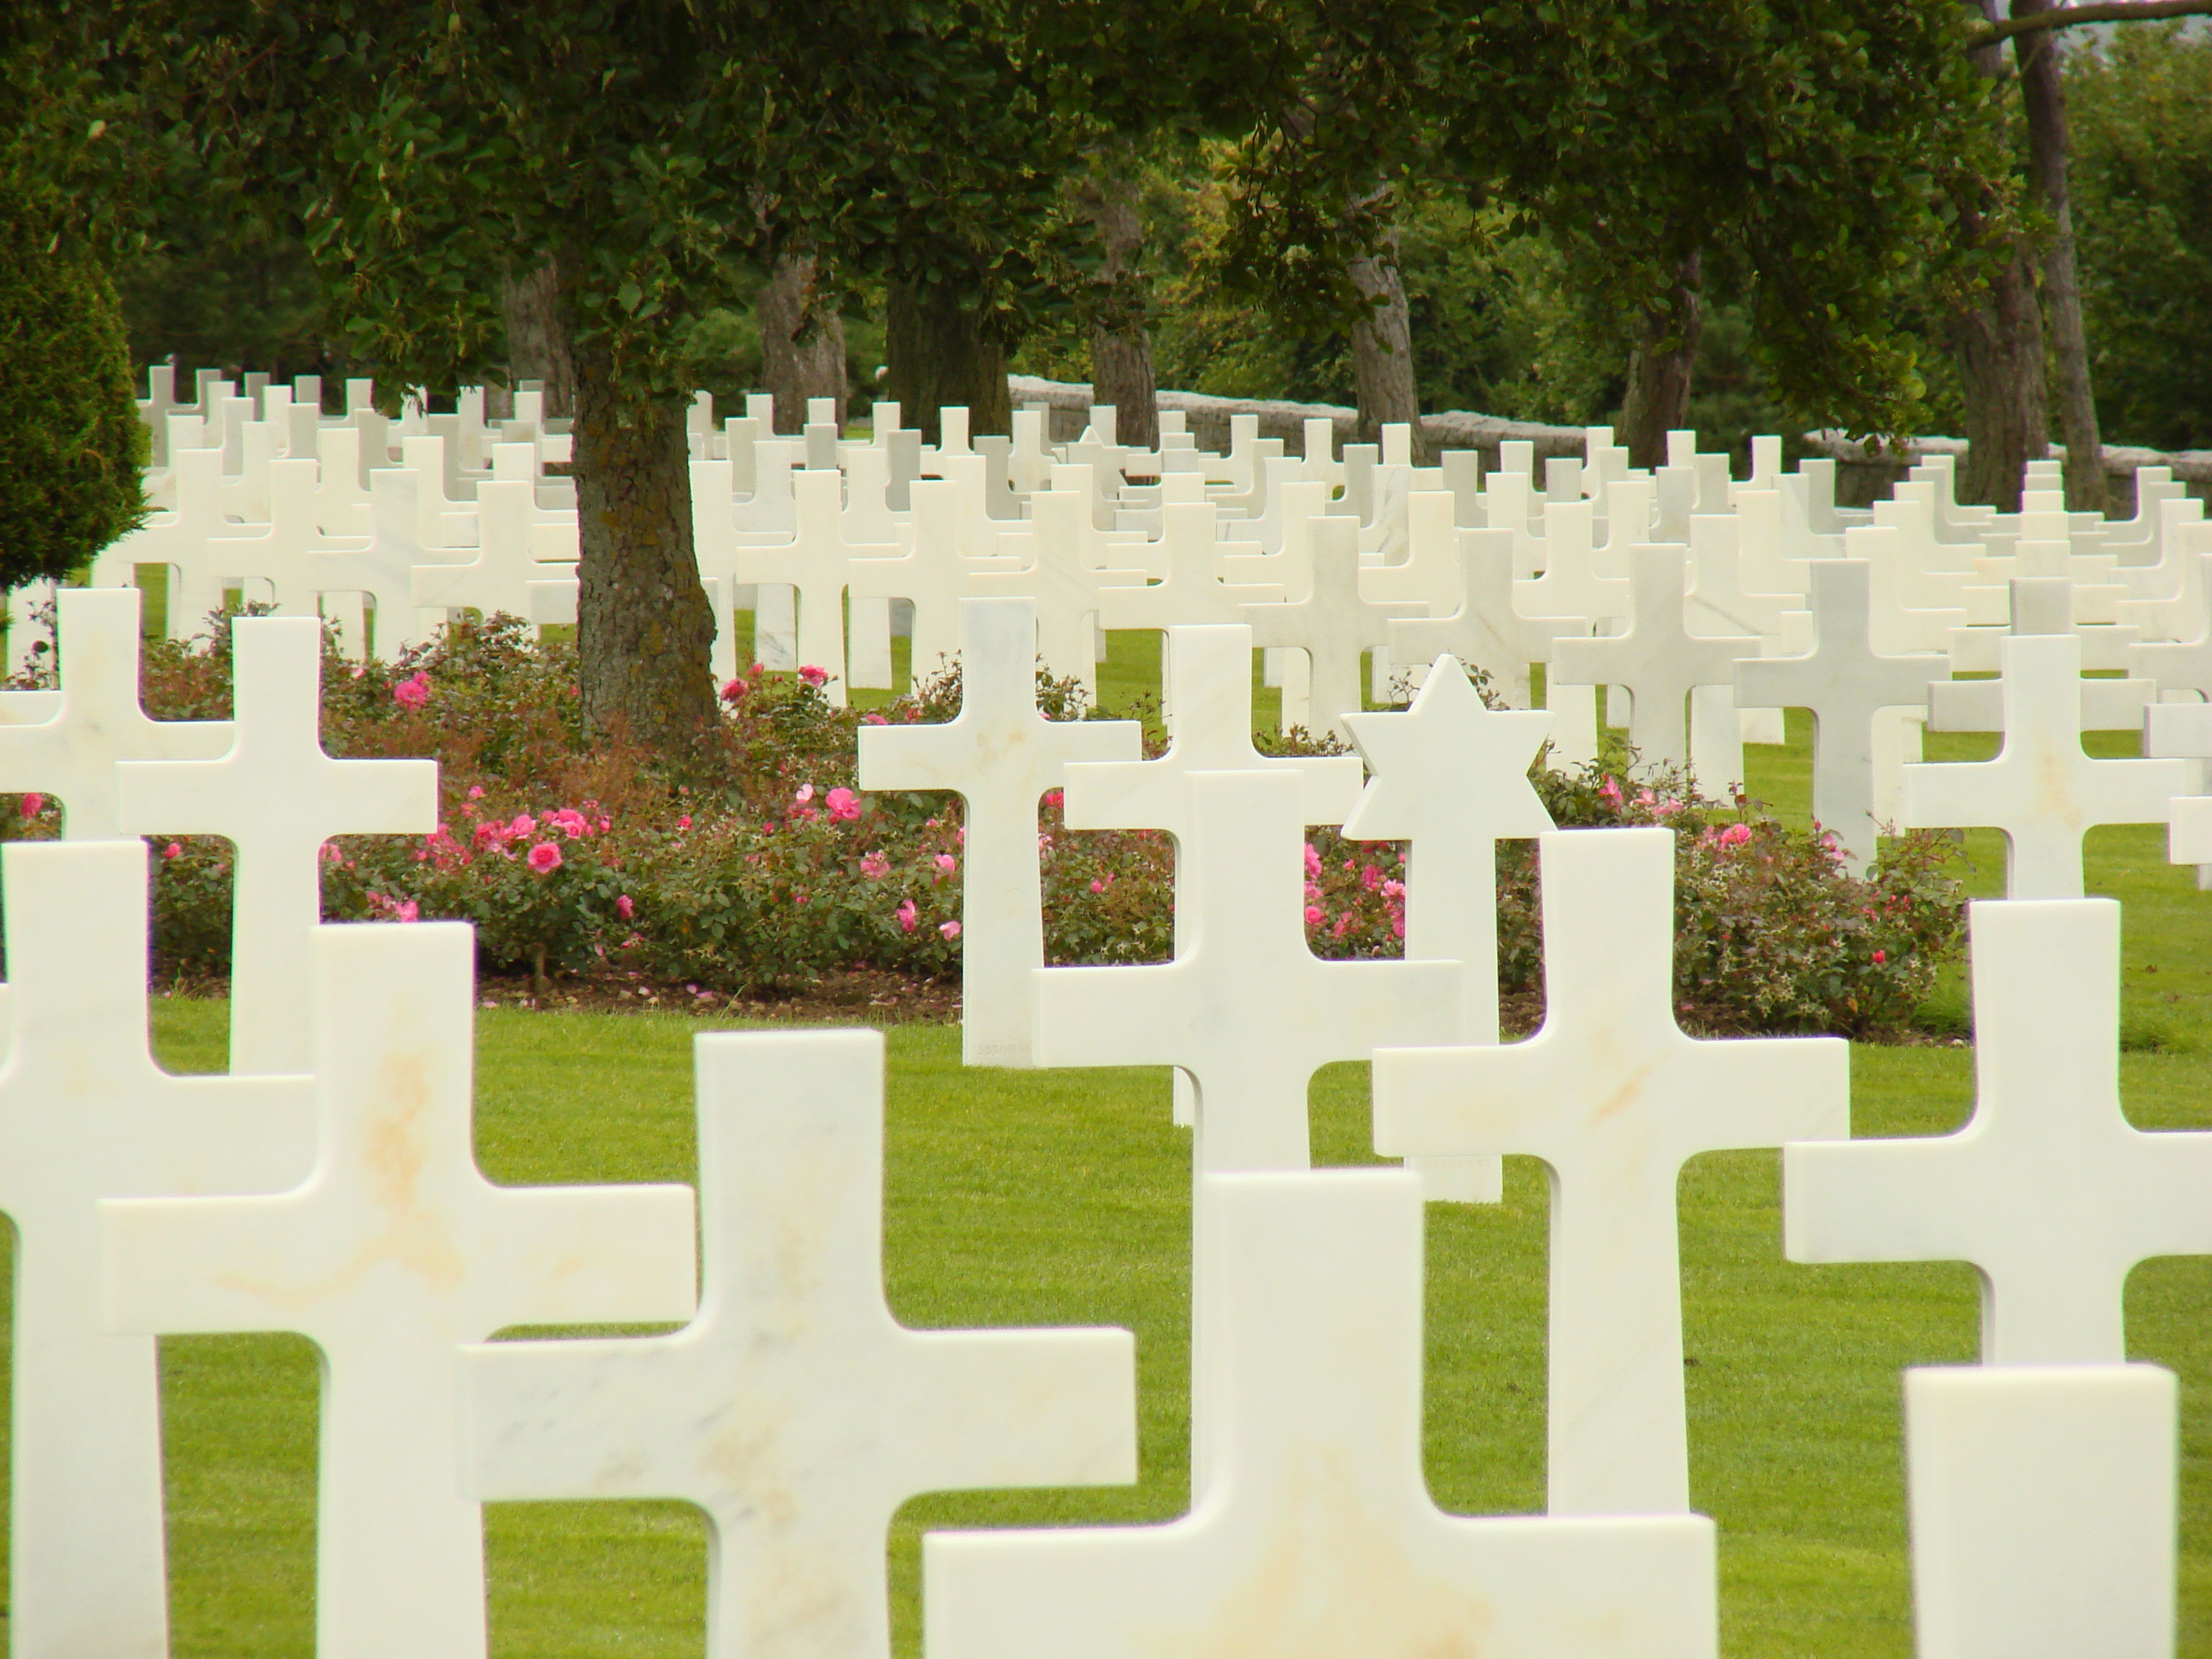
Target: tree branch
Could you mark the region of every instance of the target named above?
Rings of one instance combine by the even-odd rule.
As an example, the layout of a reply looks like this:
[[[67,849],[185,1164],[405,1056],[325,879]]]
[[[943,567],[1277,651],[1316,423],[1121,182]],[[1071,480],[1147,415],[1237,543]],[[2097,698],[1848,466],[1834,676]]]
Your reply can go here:
[[[1984,49],[2014,36],[2088,23],[2141,21],[2178,16],[2212,15],[2212,0],[2096,0],[2091,3],[2057,6],[2024,16],[1995,22],[1968,39],[1965,49],[1970,52]]]

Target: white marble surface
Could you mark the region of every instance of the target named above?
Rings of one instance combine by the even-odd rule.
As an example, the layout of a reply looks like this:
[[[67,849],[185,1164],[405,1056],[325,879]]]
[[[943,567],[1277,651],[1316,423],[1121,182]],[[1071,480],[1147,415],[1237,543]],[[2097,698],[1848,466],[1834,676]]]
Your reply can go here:
[[[1672,987],[1674,835],[1662,829],[1555,831],[1541,838],[1547,1010],[1544,1025],[1528,1041],[1498,1046],[1378,1051],[1374,1065],[1375,1146],[1383,1154],[1526,1154],[1541,1158],[1552,1174],[1547,1504],[1553,1514],[1669,1513],[1689,1508],[1675,1188],[1682,1165],[1698,1154],[1846,1133],[1849,1046],[1834,1037],[1694,1041],[1676,1024]]]
[[[1179,837],[1177,898],[1190,916],[1175,961],[1160,965],[1047,968],[1036,973],[1036,1062],[1050,1066],[1173,1065],[1194,1078],[1198,1095],[1195,1164],[1202,1171],[1303,1169],[1310,1164],[1307,1097],[1313,1072],[1332,1060],[1364,1060],[1377,1044],[1455,1041],[1462,994],[1457,964],[1382,960],[1321,961],[1308,950],[1303,919],[1307,784],[1299,775],[1247,769],[1191,775],[1188,836]]]
[[[1808,654],[1738,660],[1734,672],[1737,702],[1741,708],[1807,708],[1814,715],[1813,817],[1834,835],[1856,873],[1871,866],[1878,852],[1875,732],[1877,717],[1887,709],[1921,705],[1933,683],[1948,680],[1949,662],[1936,652],[1888,655],[1875,650],[1870,635],[1869,568],[1852,559],[1816,561],[1809,568],[1809,611],[1815,638]]]
[[[1460,1042],[1495,1044],[1500,1033],[1497,966],[1496,848],[1498,840],[1539,836],[1554,827],[1527,775],[1541,749],[1551,720],[1543,711],[1495,711],[1486,708],[1458,662],[1448,655],[1437,658],[1411,708],[1403,713],[1367,713],[1348,716],[1352,738],[1373,776],[1344,828],[1347,838],[1406,843],[1405,947],[1408,959],[1455,961],[1460,968],[1462,987]],[[1416,1158],[1431,1198],[1493,1203],[1502,1196],[1502,1160],[1488,1155],[1473,1158]]]
[[[306,1078],[179,1077],[156,1066],[147,1049],[147,851],[140,841],[84,843],[9,842],[3,851],[8,983],[0,991],[8,1052],[0,1073],[0,1206],[15,1229],[10,1455],[9,1638],[16,1654],[167,1659],[160,1394],[154,1339],[105,1328],[99,1201],[112,1197],[279,1188],[301,1178],[313,1158],[312,1090]]]
[[[140,697],[140,594],[136,588],[61,588],[56,597],[60,667],[58,692],[0,692],[0,793],[40,792],[58,799],[63,808],[63,835],[70,841],[105,840],[125,836],[119,807],[121,761],[207,761],[225,753],[234,732],[228,721],[155,721],[146,715]],[[18,709],[39,718],[18,724],[14,717]]]
[[[1968,1125],[1954,1134],[1788,1147],[1784,1158],[1785,1251],[1796,1261],[1967,1261],[1983,1277],[1984,1358],[1999,1364],[2118,1363],[2124,1358],[2123,1289],[2136,1263],[2159,1255],[2212,1254],[2212,1214],[2202,1197],[2212,1186],[2212,1133],[2137,1131],[2124,1116],[2118,1086],[2120,910],[2113,901],[1976,902],[1970,911],[1978,1104]]]
[[[1917,1659],[2171,1659],[2175,1651],[2179,1450],[2178,1380],[2159,1366],[2118,1365],[1913,1368],[1904,1374]]]
[[[425,760],[333,760],[319,741],[320,623],[308,618],[240,619],[234,627],[234,717],[230,746],[213,759],[125,760],[119,763],[119,825],[130,834],[222,836],[233,842],[236,869],[233,923],[231,1070],[240,1073],[296,1073],[308,1070],[311,994],[310,942],[320,919],[320,849],[333,836],[380,833],[428,833],[437,823],[436,765]]]
[[[315,1342],[324,1360],[317,1529],[316,1650],[320,1659],[482,1659],[486,1641],[481,1516],[462,1492],[459,1347],[511,1325],[688,1319],[696,1309],[693,1193],[686,1186],[501,1187],[477,1170],[471,1140],[474,936],[461,923],[319,928],[311,952],[318,1155],[304,1183],[276,1195],[119,1200],[102,1204],[108,1323],[119,1333],[295,1331]]]
[[[1431,1659],[1480,1653],[1486,1659],[1708,1659],[1717,1651],[1713,1528],[1700,1516],[1472,1518],[1440,1512],[1424,1488],[1421,1456],[1422,1203],[1415,1179],[1389,1170],[1204,1177],[1195,1217],[1193,1504],[1188,1516],[1161,1525],[929,1534],[923,1541],[924,1644],[933,1659]]]
[[[698,1317],[675,1334],[623,1340],[493,1343],[465,1350],[468,1479],[483,1498],[662,1498],[699,1504],[713,1525],[707,1648],[709,1659],[890,1659],[884,1540],[894,1511],[912,1495],[957,1488],[1127,1483],[1137,1477],[1134,1340],[1121,1329],[908,1330],[886,1310],[883,1285],[883,1037],[871,1030],[706,1035],[696,1039],[703,1282]]]
[[[1692,739],[1689,698],[1697,687],[1733,687],[1736,659],[1758,656],[1761,643],[1755,635],[1705,636],[1689,634],[1685,621],[1687,551],[1682,547],[1653,544],[1629,549],[1630,626],[1625,634],[1596,638],[1564,638],[1556,643],[1548,683],[1618,685],[1629,689],[1632,702],[1628,738],[1644,764],[1693,767],[1706,793],[1717,798],[1741,778],[1741,739],[1732,702],[1723,709],[1726,720],[1701,753]]]
[[[1908,827],[1995,827],[2005,832],[2008,848],[2008,896],[2015,899],[2079,898],[2083,891],[2081,839],[2089,828],[2106,823],[2167,823],[2172,799],[2189,792],[2185,763],[2172,760],[2093,759],[2081,750],[2081,644],[2072,635],[2014,635],[2001,641],[2005,740],[1997,757],[1989,762],[1919,763],[1904,768],[1903,823]]]
[[[1038,840],[1038,807],[1044,793],[1059,786],[1070,761],[1134,761],[1141,750],[1139,727],[1132,721],[1048,721],[1036,706],[1038,608],[1027,599],[971,599],[962,602],[962,710],[953,721],[939,725],[862,726],[859,735],[860,787],[872,790],[947,790],[959,793],[967,805],[962,860],[963,1053],[967,1064],[1022,1066],[1030,1064],[1034,974],[1044,963]]]

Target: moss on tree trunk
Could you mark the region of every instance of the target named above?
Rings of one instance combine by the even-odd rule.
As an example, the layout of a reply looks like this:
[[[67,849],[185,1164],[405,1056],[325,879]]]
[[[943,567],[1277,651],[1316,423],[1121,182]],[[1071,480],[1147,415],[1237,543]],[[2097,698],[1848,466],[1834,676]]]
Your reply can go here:
[[[1432,459],[1421,422],[1411,343],[1410,310],[1396,259],[1395,234],[1373,254],[1355,258],[1346,267],[1350,281],[1372,307],[1354,321],[1351,332],[1360,441],[1379,444],[1382,426],[1403,422],[1411,426],[1415,465],[1427,465]]]
[[[1093,282],[1091,333],[1093,402],[1115,407],[1118,441],[1142,451],[1158,448],[1158,438],[1157,387],[1146,318],[1146,297],[1139,264],[1143,244],[1143,227],[1138,210],[1133,157],[1126,143],[1101,156],[1084,189],[1084,201],[1097,236],[1103,264]]]
[[[888,395],[900,403],[902,418],[921,430],[927,443],[940,441],[939,410],[949,404],[969,408],[970,434],[1011,432],[1011,411],[1005,343],[975,310],[963,308],[944,284],[918,285],[895,279],[887,284],[886,352]]]
[[[758,295],[757,312],[762,342],[763,384],[775,400],[775,427],[779,434],[797,434],[805,428],[810,399],[833,398],[837,406],[836,422],[842,429],[845,415],[847,385],[844,320],[817,293],[818,261],[813,254],[793,252],[778,259]]]
[[[2043,336],[2033,275],[2025,252],[2017,250],[1991,277],[1987,289],[1951,318],[1950,332],[1961,377],[1968,454],[1958,485],[1961,499],[2014,512],[2020,508],[2024,464],[2048,455]]]
[[[1680,264],[1663,304],[1645,315],[1643,336],[1632,352],[1620,419],[1631,467],[1654,469],[1666,465],[1668,432],[1687,427],[1694,364],[1702,329],[1701,255],[1694,252]]]
[[[626,734],[663,755],[680,756],[717,717],[709,658],[714,624],[697,570],[694,548],[684,410],[673,401],[637,398],[617,386],[601,352],[579,349],[573,453],[580,536],[578,647],[582,713],[587,730],[601,735]]]

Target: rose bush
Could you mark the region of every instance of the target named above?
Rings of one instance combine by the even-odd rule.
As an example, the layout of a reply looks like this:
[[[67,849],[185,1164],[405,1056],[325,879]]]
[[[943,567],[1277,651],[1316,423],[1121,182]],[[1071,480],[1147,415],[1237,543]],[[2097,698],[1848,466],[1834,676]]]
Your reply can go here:
[[[430,836],[348,837],[325,848],[324,916],[333,921],[465,920],[475,924],[484,966],[546,983],[558,975],[616,976],[721,992],[758,990],[858,967],[937,978],[957,974],[964,845],[958,797],[857,790],[856,732],[862,723],[951,720],[961,703],[957,665],[873,713],[833,708],[817,676],[743,673],[722,688],[723,719],[679,764],[654,764],[623,740],[583,740],[572,648],[535,641],[520,623],[500,617],[453,628],[391,665],[325,660],[324,746],[340,757],[431,757],[441,763],[441,819]],[[1744,799],[1717,804],[1670,775],[1636,779],[1620,755],[1580,771],[1536,770],[1531,777],[1561,827],[1663,823],[1677,831],[1675,998],[1686,1023],[1706,1030],[1877,1032],[1904,1027],[1962,945],[1963,908],[1943,840],[1924,834],[1891,843],[1867,880],[1846,872],[1820,836],[1790,830]],[[1069,832],[1057,791],[1042,802],[1039,838],[1048,961],[1159,962],[1172,954],[1173,842],[1157,832]],[[1317,830],[1305,850],[1304,921],[1312,950],[1335,958],[1402,955],[1406,871],[1400,848]],[[215,837],[154,837],[155,961],[164,974],[218,977],[228,962],[232,848]],[[228,624],[220,619],[202,641],[149,644],[144,700],[156,718],[226,718],[229,713]],[[1532,842],[1499,848],[1499,975],[1509,995],[1541,992],[1540,878]],[[1091,715],[1075,686],[1039,676],[1040,705],[1056,720]],[[9,834],[58,834],[56,804],[21,796]],[[1296,732],[1262,744],[1280,753],[1334,751],[1339,745]],[[1148,754],[1162,748],[1158,722],[1143,708]]]

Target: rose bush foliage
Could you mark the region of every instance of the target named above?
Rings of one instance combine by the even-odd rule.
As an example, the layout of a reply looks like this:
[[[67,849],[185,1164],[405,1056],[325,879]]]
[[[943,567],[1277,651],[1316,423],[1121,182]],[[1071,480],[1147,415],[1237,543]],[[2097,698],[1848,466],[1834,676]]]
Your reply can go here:
[[[325,749],[342,757],[434,757],[441,764],[441,819],[430,836],[348,837],[325,848],[324,912],[326,921],[464,920],[475,924],[485,967],[547,981],[562,975],[620,976],[716,993],[759,990],[860,966],[931,978],[957,975],[963,852],[959,799],[920,793],[860,793],[854,771],[860,724],[950,720],[960,708],[957,665],[879,712],[833,708],[815,674],[745,674],[723,688],[723,721],[679,767],[647,764],[629,744],[582,740],[573,650],[497,617],[451,629],[395,664],[363,665],[326,657],[322,720]],[[1905,1027],[1962,945],[1963,908],[1944,840],[1923,834],[1891,842],[1868,879],[1850,876],[1820,836],[1789,829],[1745,799],[1715,803],[1675,775],[1633,775],[1620,755],[1582,770],[1536,770],[1531,777],[1561,828],[1661,823],[1677,831],[1675,998],[1686,1024],[1705,1030],[1873,1033]],[[1050,962],[1154,963],[1171,955],[1174,846],[1164,834],[1066,830],[1057,791],[1041,802],[1039,840]],[[1305,851],[1305,924],[1316,954],[1335,958],[1402,955],[1405,863],[1400,848],[1316,830]],[[150,837],[155,877],[154,945],[159,973],[216,978],[227,967],[232,848],[216,837]],[[229,715],[228,627],[219,622],[202,641],[149,644],[144,700],[157,719]],[[1541,992],[1540,875],[1532,842],[1499,848],[1499,978],[1507,994]],[[1053,719],[1090,716],[1077,688],[1039,676],[1040,704]],[[11,834],[58,834],[62,807],[23,796]],[[1281,753],[1332,750],[1297,732],[1264,744]],[[1160,752],[1158,722],[1146,718],[1147,753]]]

